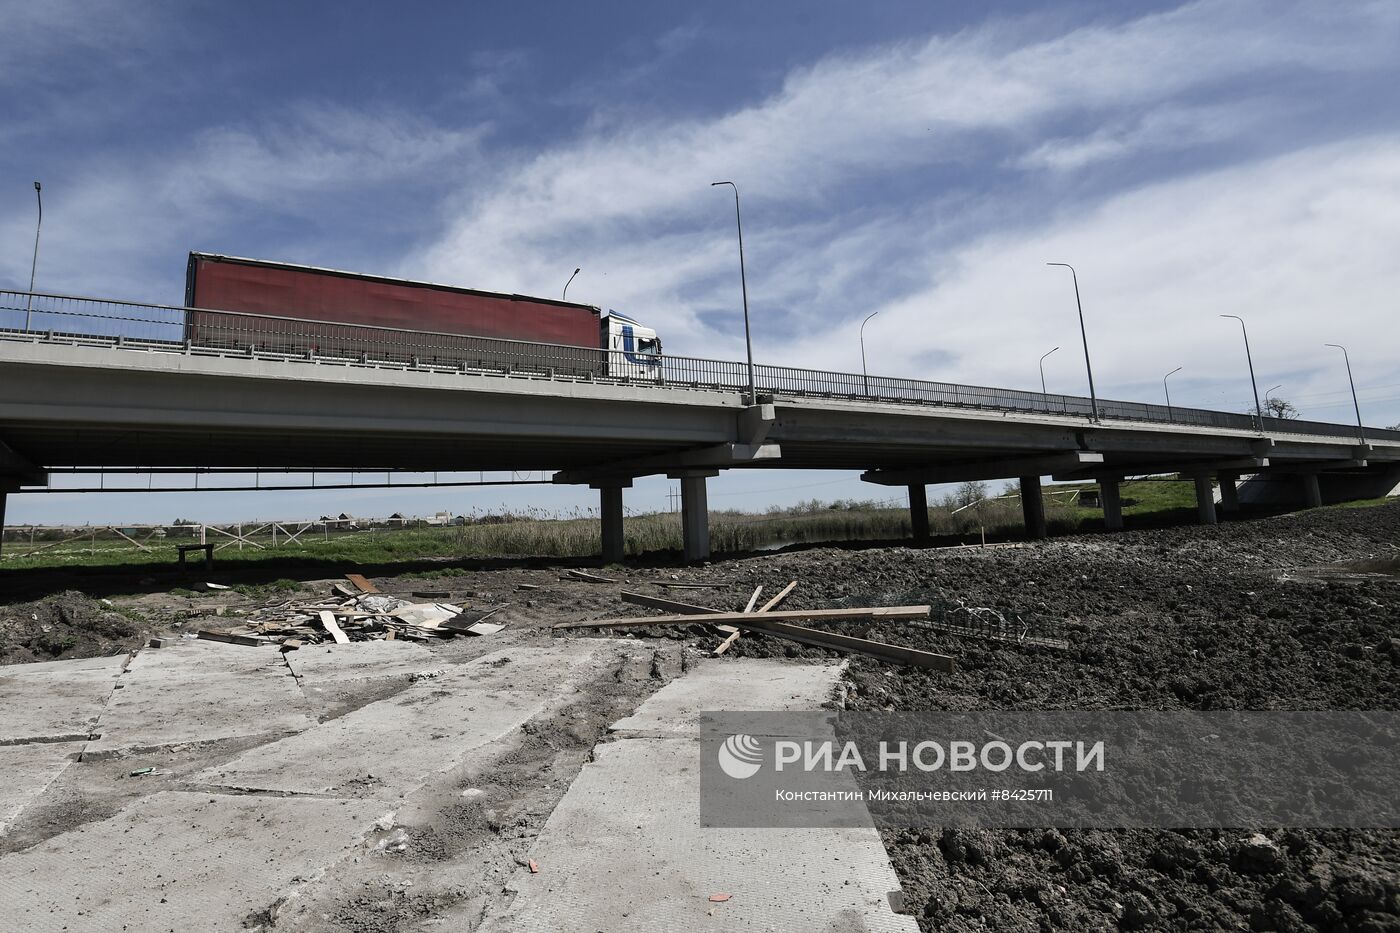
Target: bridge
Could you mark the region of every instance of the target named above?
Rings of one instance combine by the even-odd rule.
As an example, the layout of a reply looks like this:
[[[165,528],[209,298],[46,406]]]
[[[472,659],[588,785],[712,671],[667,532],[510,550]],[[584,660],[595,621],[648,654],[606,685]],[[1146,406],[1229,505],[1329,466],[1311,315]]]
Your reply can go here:
[[[1303,506],[1381,494],[1400,482],[1400,431],[1099,399],[1097,409],[1082,397],[763,365],[755,368],[755,394],[742,363],[666,356],[653,378],[610,376],[609,351],[200,310],[198,330],[189,327],[192,309],[53,294],[0,291],[0,528],[6,492],[45,488],[51,472],[63,469],[194,472],[553,471],[553,482],[586,485],[599,491],[603,558],[621,560],[624,491],[637,477],[660,474],[681,480],[684,556],[695,561],[709,556],[706,480],[727,469],[857,469],[868,483],[907,487],[915,537],[928,537],[927,484],[1018,478],[1028,535],[1045,536],[1042,477],[1098,481],[1108,529],[1123,527],[1118,484],[1127,476],[1172,472],[1194,479],[1200,521],[1216,522],[1215,483],[1223,510],[1238,509],[1237,481],[1262,476],[1284,484]]]

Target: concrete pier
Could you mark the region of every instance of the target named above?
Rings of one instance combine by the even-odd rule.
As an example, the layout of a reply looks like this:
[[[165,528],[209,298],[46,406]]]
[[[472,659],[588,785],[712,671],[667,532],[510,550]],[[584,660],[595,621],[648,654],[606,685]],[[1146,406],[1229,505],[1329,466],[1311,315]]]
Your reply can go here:
[[[624,560],[623,485],[605,485],[598,487],[600,495],[601,541],[601,556],[605,564],[620,563]]]
[[[1122,507],[1119,481],[1115,479],[1101,479],[1099,483],[1104,520],[1104,527],[1108,530],[1121,530],[1123,526]]]
[[[680,475],[682,499],[682,526],[684,559],[688,562],[706,561],[710,555],[710,539],[708,527],[708,513],[706,481],[709,476],[717,475],[717,471],[688,471]]]
[[[1237,513],[1240,509],[1237,486],[1238,475],[1231,473],[1220,473],[1218,477],[1221,497],[1220,502],[1220,509],[1227,513]]]
[[[1019,480],[1024,520],[1027,536],[1032,539],[1042,539],[1047,537],[1047,530],[1040,476],[1021,476]]]
[[[913,540],[924,541],[929,539],[930,533],[927,500],[927,486],[920,484],[908,486],[908,499],[911,518]]]
[[[1197,474],[1194,479],[1199,521],[1203,524],[1216,524],[1218,520],[1215,505],[1212,478],[1209,474]]]
[[[1303,503],[1306,508],[1318,508],[1323,504],[1318,474],[1314,472],[1300,474],[1299,479],[1301,486]]]

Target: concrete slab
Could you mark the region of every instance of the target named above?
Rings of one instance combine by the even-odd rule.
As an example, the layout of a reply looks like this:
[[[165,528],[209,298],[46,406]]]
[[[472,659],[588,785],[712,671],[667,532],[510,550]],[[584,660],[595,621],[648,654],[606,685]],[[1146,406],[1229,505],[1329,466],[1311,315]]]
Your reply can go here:
[[[42,794],[73,760],[80,747],[69,743],[37,743],[25,745],[0,746],[0,775],[4,776],[0,784],[0,837],[6,833],[10,825],[30,801]]]
[[[271,665],[240,655],[242,651],[255,652],[263,649],[218,644],[220,648],[231,647],[241,652],[230,656],[229,669],[220,669],[206,648],[182,658],[162,658],[161,663],[134,666],[121,678],[122,689],[115,690],[96,726],[99,737],[85,746],[84,757],[236,737],[287,734],[315,726],[308,701],[275,650],[266,649],[276,662]],[[166,650],[142,651],[137,661]]]
[[[705,661],[650,697],[631,715],[611,724],[610,731],[642,735],[695,737],[700,712],[707,710],[746,711],[816,710],[830,697],[846,666],[846,662],[812,664],[774,663],[771,659],[735,659]]]
[[[48,662],[0,667],[0,744],[33,741],[83,740],[93,732],[107,698],[111,694],[128,655],[114,657]]]
[[[30,931],[131,930],[225,931],[243,929],[245,920],[274,905],[300,882],[313,877],[356,847],[379,814],[368,802],[336,799],[291,799],[164,791],[134,803],[107,820],[84,825],[0,860],[0,898],[7,926]]]
[[[131,675],[154,672],[190,676],[197,676],[212,672],[224,674],[278,670],[286,668],[279,650],[273,645],[247,646],[209,640],[182,638],[170,640],[163,648],[142,648],[127,667]]]
[[[699,760],[695,738],[659,728],[659,716],[669,709],[688,717],[691,709],[732,709],[731,694],[742,689],[747,709],[818,709],[834,684],[840,665],[817,665],[817,672],[783,662],[754,660],[741,671],[731,664],[711,664],[666,686],[643,705],[634,718],[641,731],[620,731],[617,740],[600,746],[553,812],[530,852],[540,873],[516,872],[509,885],[515,900],[488,913],[481,933],[520,930],[607,930],[611,933],[804,930],[917,933],[915,919],[893,913],[887,897],[900,886],[875,829],[709,829],[699,826]],[[731,894],[728,903],[709,903],[710,894]],[[715,676],[728,669],[732,679]]]
[[[286,653],[286,663],[305,687],[382,677],[406,677],[421,671],[439,668],[432,651],[419,644],[398,640],[355,642],[348,644],[307,646]]]
[[[417,788],[431,775],[454,768],[471,752],[505,736],[539,714],[569,702],[583,673],[595,671],[599,656],[617,649],[603,640],[573,640],[543,647],[521,647],[496,652],[464,664],[446,666],[443,674],[419,681],[402,692],[301,733],[252,750],[223,765],[198,773],[191,780],[214,786],[308,794],[335,794],[397,799]]]

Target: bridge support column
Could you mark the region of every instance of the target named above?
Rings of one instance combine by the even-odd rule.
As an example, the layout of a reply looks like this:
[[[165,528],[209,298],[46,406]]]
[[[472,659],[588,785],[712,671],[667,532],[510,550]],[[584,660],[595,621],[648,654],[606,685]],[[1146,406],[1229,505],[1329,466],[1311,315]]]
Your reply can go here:
[[[1019,478],[1020,491],[1026,532],[1028,537],[1034,539],[1043,539],[1047,537],[1047,529],[1041,485],[1041,478],[1037,476],[1024,476]]]
[[[1121,530],[1123,526],[1122,508],[1119,481],[1115,479],[1101,479],[1099,483],[1104,519],[1104,527],[1108,530]]]
[[[7,492],[0,488],[0,552],[3,552],[3,536],[5,525],[5,514],[6,508]]]
[[[1217,524],[1217,518],[1211,474],[1197,474],[1194,479],[1199,521],[1203,524]]]
[[[683,554],[686,562],[697,562],[710,558],[710,544],[706,482],[709,477],[718,475],[718,470],[689,470],[667,475],[681,481]]]
[[[623,485],[598,486],[600,494],[601,542],[601,557],[605,564],[621,563],[624,558]]]
[[[1322,504],[1319,479],[1317,472],[1310,472],[1299,475],[1301,485],[1303,501],[1306,508],[1319,508]]]
[[[908,497],[912,528],[913,539],[917,541],[925,541],[929,539],[930,533],[927,500],[927,487],[922,484],[908,486]]]
[[[1218,479],[1221,495],[1220,510],[1227,513],[1236,513],[1240,510],[1237,486],[1238,475],[1231,473],[1220,473]]]

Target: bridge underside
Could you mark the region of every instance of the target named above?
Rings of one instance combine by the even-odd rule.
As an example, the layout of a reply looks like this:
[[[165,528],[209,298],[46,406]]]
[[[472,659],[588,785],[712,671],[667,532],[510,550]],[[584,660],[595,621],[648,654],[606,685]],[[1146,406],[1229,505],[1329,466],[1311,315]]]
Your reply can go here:
[[[1313,502],[1317,475],[1376,476],[1400,463],[1400,438],[1362,442],[1340,425],[1335,436],[1295,435],[1124,421],[1093,424],[1081,417],[837,399],[784,398],[749,406],[735,393],[633,385],[602,384],[126,351],[23,343],[6,346],[0,360],[0,490],[43,484],[49,468],[169,468],[346,471],[559,471],[556,481],[586,483],[602,490],[605,556],[620,557],[621,491],[637,476],[662,473],[683,479],[692,523],[703,521],[704,477],[729,468],[860,470],[869,482],[910,488],[916,532],[922,527],[917,508],[925,484],[1019,477],[1027,498],[1027,524],[1036,533],[1040,477],[1097,480],[1104,484],[1105,518],[1113,526],[1117,482],[1126,476],[1173,471],[1204,478],[1203,498],[1219,477],[1224,508],[1233,504],[1235,478],[1244,475],[1297,475],[1302,501]],[[697,558],[708,549],[699,530],[687,527],[688,553]],[[1214,519],[1214,502],[1201,505],[1203,521]]]

